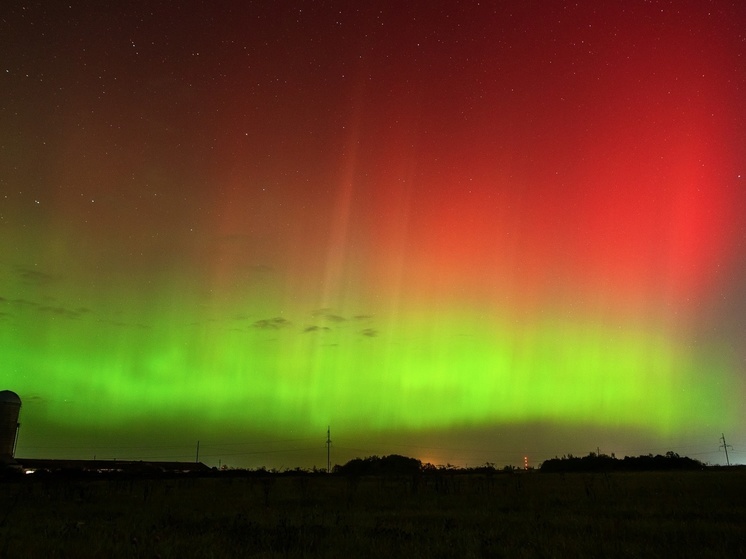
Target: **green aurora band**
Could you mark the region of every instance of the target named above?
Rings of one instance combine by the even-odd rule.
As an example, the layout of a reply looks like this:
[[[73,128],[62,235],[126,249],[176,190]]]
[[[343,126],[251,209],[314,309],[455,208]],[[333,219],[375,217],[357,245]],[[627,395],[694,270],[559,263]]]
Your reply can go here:
[[[300,326],[284,318],[256,321],[238,328],[216,322],[193,323],[161,318],[151,326],[102,322],[84,311],[78,318],[49,320],[43,330],[34,319],[17,328],[0,330],[0,345],[6,370],[14,371],[14,390],[46,400],[45,412],[59,424],[80,429],[92,424],[118,430],[146,416],[153,425],[185,418],[215,427],[233,425],[269,432],[282,428],[303,434],[319,432],[328,424],[351,425],[364,432],[394,430],[412,431],[535,421],[637,428],[665,436],[696,431],[716,416],[729,425],[737,420],[726,412],[737,408],[728,385],[732,361],[725,349],[696,352],[648,329],[551,320],[523,326],[474,314],[453,314],[435,324],[430,316],[393,318],[379,331],[382,317],[343,318],[335,315],[325,326]],[[307,320],[325,320],[308,314]]]

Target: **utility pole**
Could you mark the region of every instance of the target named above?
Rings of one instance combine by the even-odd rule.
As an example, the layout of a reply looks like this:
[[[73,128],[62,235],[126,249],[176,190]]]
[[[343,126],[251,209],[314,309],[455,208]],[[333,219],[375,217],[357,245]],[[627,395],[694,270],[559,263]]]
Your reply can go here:
[[[196,449],[196,454],[195,463],[199,463],[199,454],[200,442],[198,439]]]
[[[326,442],[327,450],[327,473],[331,473],[330,454],[330,447],[331,443],[330,434],[330,428],[328,425],[327,432],[327,438]]]
[[[725,452],[726,460],[727,465],[730,466],[728,454],[728,447],[733,448],[732,445],[727,444],[725,439],[724,434],[722,434],[721,439],[723,444],[719,446],[721,447],[719,448],[723,448]]]

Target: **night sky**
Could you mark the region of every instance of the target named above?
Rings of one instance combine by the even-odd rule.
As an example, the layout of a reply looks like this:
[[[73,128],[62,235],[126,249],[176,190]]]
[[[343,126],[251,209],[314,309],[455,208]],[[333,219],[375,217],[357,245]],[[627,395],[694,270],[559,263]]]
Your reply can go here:
[[[0,6],[0,389],[15,390],[24,401],[17,457],[194,459],[197,440],[204,463],[254,467],[326,467],[326,428],[331,425],[333,464],[372,454],[404,454],[437,464],[536,464],[550,457],[599,451],[620,456],[674,451],[711,463],[725,462],[718,438],[725,433],[734,462],[746,461],[746,3],[740,1],[478,2],[126,2],[11,2]]]

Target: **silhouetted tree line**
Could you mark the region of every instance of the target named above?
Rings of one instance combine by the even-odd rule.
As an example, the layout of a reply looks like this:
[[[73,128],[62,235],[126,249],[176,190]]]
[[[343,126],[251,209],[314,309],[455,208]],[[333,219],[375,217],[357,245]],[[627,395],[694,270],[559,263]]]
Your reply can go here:
[[[365,458],[356,458],[343,465],[336,465],[333,469],[333,473],[345,475],[413,475],[421,472],[423,467],[421,461],[417,459],[398,455],[391,455],[382,457],[372,456]]]
[[[494,463],[486,463],[480,466],[463,468],[449,464],[436,466],[430,463],[423,463],[418,459],[397,455],[391,455],[380,457],[375,455],[364,458],[355,458],[343,465],[336,465],[332,470],[334,474],[345,475],[368,475],[372,476],[381,475],[412,475],[416,474],[435,475],[447,473],[452,474],[477,474],[512,473],[520,470],[512,466],[506,466],[501,469],[497,469]]]
[[[118,479],[127,478],[214,477],[325,476],[327,470],[297,468],[280,470],[263,468],[253,469],[232,468],[228,469],[207,468],[188,472],[179,471],[180,463],[173,463],[173,470],[165,470],[143,463],[143,467],[119,472],[67,467],[65,462],[61,460],[59,469],[40,469],[35,472],[35,477],[64,478],[109,478]],[[591,453],[583,457],[569,455],[544,461],[539,470],[543,473],[563,472],[662,471],[702,470],[706,468],[705,463],[670,451],[663,455],[644,455],[619,459],[612,455]],[[414,476],[419,478],[419,474],[439,476],[443,474],[472,474],[491,475],[495,473],[516,473],[524,470],[509,465],[498,470],[492,462],[480,466],[463,468],[451,465],[437,466],[409,457],[394,454],[386,456],[374,456],[353,459],[343,465],[335,465],[332,471],[336,475],[357,476]],[[25,477],[21,468],[0,467],[0,479]]]
[[[650,471],[701,470],[705,468],[704,464],[697,460],[669,451],[664,455],[643,455],[634,457],[626,456],[622,459],[618,459],[613,455],[608,455],[592,453],[583,457],[576,457],[571,455],[550,459],[543,462],[539,470],[544,473],[568,472]]]

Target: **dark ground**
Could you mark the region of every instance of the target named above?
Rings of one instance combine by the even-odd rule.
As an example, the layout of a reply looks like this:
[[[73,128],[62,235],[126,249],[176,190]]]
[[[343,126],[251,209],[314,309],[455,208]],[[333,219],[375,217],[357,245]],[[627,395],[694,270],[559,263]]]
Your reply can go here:
[[[711,557],[716,559],[746,557],[746,471],[722,470],[697,472],[552,474],[540,473],[461,474],[445,472],[430,475],[379,477],[353,477],[318,475],[252,476],[80,479],[32,476],[0,482],[0,558],[112,557],[174,558],[207,557],[428,557],[505,557],[510,559],[541,557]]]

